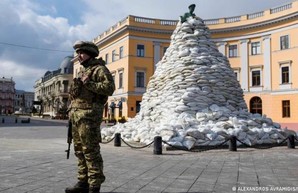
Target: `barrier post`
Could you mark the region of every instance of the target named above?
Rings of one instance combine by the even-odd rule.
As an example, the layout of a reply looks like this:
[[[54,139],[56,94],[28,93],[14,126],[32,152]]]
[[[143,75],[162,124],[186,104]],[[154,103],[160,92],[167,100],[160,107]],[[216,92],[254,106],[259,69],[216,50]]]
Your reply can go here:
[[[290,134],[289,136],[288,134],[287,143],[288,148],[294,149],[295,147],[295,139],[293,134]]]
[[[232,136],[230,137],[229,146],[229,150],[232,151],[237,151],[237,143],[236,136]]]
[[[163,154],[162,153],[162,137],[160,136],[155,136],[154,139],[154,149],[153,153],[157,155]]]
[[[3,117],[2,119],[2,123],[5,123],[5,119]]]
[[[121,134],[120,133],[116,133],[115,135],[114,142],[114,146],[120,147],[121,145]]]

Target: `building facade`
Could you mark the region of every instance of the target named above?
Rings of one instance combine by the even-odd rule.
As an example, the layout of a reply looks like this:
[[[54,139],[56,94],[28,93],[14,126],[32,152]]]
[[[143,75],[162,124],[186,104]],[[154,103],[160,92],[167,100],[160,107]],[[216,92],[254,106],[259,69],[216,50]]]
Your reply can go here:
[[[7,78],[4,77],[0,78],[0,114],[12,114],[14,111],[14,105],[15,87],[15,83],[12,78]]]
[[[14,103],[14,113],[25,114],[30,114],[32,112],[34,97],[34,92],[28,92],[21,90],[16,90],[15,94]]]
[[[227,18],[214,19],[205,21],[212,33],[212,38],[217,44],[220,51],[227,56],[244,92],[244,97],[250,112],[266,115],[283,126],[298,130],[298,79],[295,75],[298,69],[298,60],[297,56],[298,50],[298,17],[298,0],[293,2],[267,10],[251,14]]]
[[[35,86],[34,87],[35,91],[35,95],[34,104],[35,112],[37,115],[45,117],[58,118],[58,119],[63,118],[63,119],[67,117],[66,111],[69,104],[69,92],[70,86],[73,80],[73,63],[71,60],[74,58],[71,56],[67,56],[61,63],[59,69],[52,71],[47,71],[43,77],[35,82]]]
[[[274,8],[260,12],[227,18],[210,19],[204,21],[211,31],[211,38],[217,43],[219,51],[227,56],[244,92],[244,97],[250,112],[264,114],[285,126],[298,128],[298,77],[295,76],[298,66],[298,60],[296,56],[298,49],[298,39],[297,35],[298,29],[298,1],[293,2]],[[162,58],[165,51],[169,45],[172,32],[176,28],[177,20],[166,20],[146,18],[129,15],[93,40],[98,45],[100,52],[100,57],[107,61],[107,66],[113,75],[116,85],[116,90],[106,106],[104,116],[127,117],[134,117],[140,108],[140,103],[147,84],[154,71],[156,63]],[[76,77],[80,67],[77,61],[74,67],[74,77]]]

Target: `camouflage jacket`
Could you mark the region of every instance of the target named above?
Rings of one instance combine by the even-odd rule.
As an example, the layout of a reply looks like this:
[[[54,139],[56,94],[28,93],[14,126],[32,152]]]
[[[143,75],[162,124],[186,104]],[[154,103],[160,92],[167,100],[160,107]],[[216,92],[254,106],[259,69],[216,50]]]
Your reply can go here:
[[[91,59],[89,62],[89,66],[80,72],[79,79],[84,75],[89,77],[89,81],[85,83],[81,82],[80,80],[74,81],[70,88],[70,92],[71,104],[70,108],[84,109],[99,108],[103,108],[104,104],[107,102],[108,96],[112,96],[115,89],[114,81],[110,72],[104,64],[100,60],[96,59]]]

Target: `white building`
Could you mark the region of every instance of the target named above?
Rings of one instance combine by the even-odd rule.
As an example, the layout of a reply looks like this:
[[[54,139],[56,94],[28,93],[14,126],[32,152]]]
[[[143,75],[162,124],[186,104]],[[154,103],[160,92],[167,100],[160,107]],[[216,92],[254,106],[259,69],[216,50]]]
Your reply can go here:
[[[49,116],[52,118],[66,118],[66,113],[67,107],[69,103],[69,91],[73,78],[73,61],[72,63],[73,56],[67,56],[61,63],[59,69],[52,71],[47,71],[43,77],[35,82],[35,87],[34,85],[35,93],[35,102],[34,102],[36,110],[43,116]],[[39,103],[41,105],[35,105]]]

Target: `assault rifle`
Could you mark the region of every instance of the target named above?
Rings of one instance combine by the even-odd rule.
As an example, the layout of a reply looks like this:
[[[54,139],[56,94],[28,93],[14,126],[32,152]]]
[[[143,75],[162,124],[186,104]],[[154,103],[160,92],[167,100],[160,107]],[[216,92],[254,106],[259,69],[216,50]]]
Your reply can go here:
[[[68,125],[67,140],[68,145],[68,149],[64,151],[67,152],[67,157],[65,158],[69,159],[70,151],[70,149],[72,141],[72,124],[71,120],[69,120]]]

